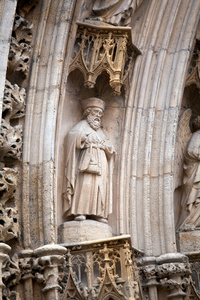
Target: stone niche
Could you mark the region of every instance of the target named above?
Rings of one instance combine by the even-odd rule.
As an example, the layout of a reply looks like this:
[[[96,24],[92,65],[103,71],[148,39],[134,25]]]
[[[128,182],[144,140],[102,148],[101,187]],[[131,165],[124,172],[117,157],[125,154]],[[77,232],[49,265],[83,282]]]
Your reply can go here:
[[[66,63],[66,71],[69,75],[63,82],[63,92],[61,92],[60,111],[57,130],[57,134],[59,141],[57,144],[57,168],[58,172],[57,177],[57,205],[58,243],[80,242],[81,235],[84,240],[91,240],[111,237],[119,233],[117,220],[119,219],[119,189],[120,167],[122,143],[127,97],[130,89],[129,84],[130,76],[133,70],[136,56],[142,54],[132,41],[131,27],[125,26],[114,26],[101,21],[91,16],[85,18],[81,21],[77,21],[77,26],[76,35],[70,60],[68,66]],[[94,160],[99,167],[102,176],[99,180],[97,175],[93,176],[96,171],[93,169],[88,170],[89,166],[76,174],[74,166],[77,160],[77,148],[70,149],[66,150],[66,146],[71,142],[67,142],[67,135],[71,129],[83,119],[82,101],[89,98],[99,98],[105,102],[104,116],[101,120],[101,127],[100,131],[96,135],[95,129],[91,134],[91,125],[88,131],[90,135],[87,140],[85,134],[84,148],[89,158],[89,164],[94,168]],[[87,210],[78,208],[77,201],[74,206],[73,197],[77,199],[82,199],[79,203],[85,203],[85,198],[87,194],[87,189],[81,187],[90,185],[91,182],[96,183],[92,185],[98,195],[97,202],[93,208],[94,200],[87,205]],[[70,180],[66,180],[65,176],[66,156],[71,150],[74,154],[69,158],[73,161],[70,166]],[[81,190],[81,196],[72,196],[79,193],[76,188],[76,182],[80,182]],[[109,140],[109,144],[106,145],[105,139],[99,136],[101,129],[105,135]],[[103,165],[108,166],[109,171],[103,170]],[[69,204],[67,209],[64,204],[66,201],[66,197]],[[88,122],[83,121],[85,128],[88,128]],[[86,236],[91,227],[92,235]],[[70,206],[70,214],[62,214],[67,212]],[[85,177],[87,182],[81,185]],[[107,148],[102,149],[101,143]],[[80,160],[85,161],[80,154]],[[110,162],[109,154],[113,157]],[[90,177],[88,182],[88,172]],[[87,223],[91,220],[92,224]],[[112,191],[113,197],[109,191]],[[69,238],[70,234],[73,239]],[[78,234],[74,234],[77,230]],[[100,227],[100,222],[103,223]],[[110,165],[113,164],[114,168]]]
[[[70,129],[82,119],[82,113],[81,100],[91,97],[97,97],[105,101],[106,106],[102,120],[103,131],[109,139],[114,147],[116,152],[113,174],[113,212],[109,217],[109,223],[113,230],[113,234],[116,235],[117,231],[116,217],[118,208],[117,201],[117,182],[119,171],[119,165],[121,146],[121,142],[125,109],[125,92],[123,87],[122,87],[120,96],[114,96],[113,91],[109,84],[109,79],[107,74],[105,73],[100,74],[96,81],[94,88],[90,89],[84,86],[84,79],[82,73],[78,70],[74,70],[69,74],[66,86],[65,100],[64,101],[61,118],[59,147],[58,168],[59,172],[58,173],[57,189],[58,197],[57,206],[58,216],[58,225],[64,222],[63,215],[63,201],[62,196],[65,166],[66,153],[66,149],[65,145],[66,141],[66,136]]]

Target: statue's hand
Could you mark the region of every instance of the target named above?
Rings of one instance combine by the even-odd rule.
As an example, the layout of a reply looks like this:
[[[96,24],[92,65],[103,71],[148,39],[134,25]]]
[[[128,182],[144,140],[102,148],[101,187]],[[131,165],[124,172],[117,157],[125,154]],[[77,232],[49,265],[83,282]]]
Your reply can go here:
[[[81,137],[81,142],[85,142],[86,140],[87,135],[86,134],[82,134]]]
[[[101,143],[102,140],[100,138],[96,133],[92,133],[88,135],[86,141],[88,144],[96,144]]]

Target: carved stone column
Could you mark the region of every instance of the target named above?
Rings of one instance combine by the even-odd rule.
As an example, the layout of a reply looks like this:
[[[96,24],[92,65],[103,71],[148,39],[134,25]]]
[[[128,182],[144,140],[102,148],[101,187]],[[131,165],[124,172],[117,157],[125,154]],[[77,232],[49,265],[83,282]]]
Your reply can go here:
[[[64,265],[65,261],[64,255],[67,251],[67,249],[61,246],[52,244],[50,245],[46,245],[39,248],[34,251],[35,256],[37,257],[36,262],[37,265],[43,269],[43,274],[45,287],[42,290],[44,297],[45,300],[51,299],[58,300],[59,298],[59,292],[61,289],[61,287],[59,283],[59,277],[60,269],[65,266]]]
[[[178,253],[168,253],[160,256],[156,258],[148,257],[142,259],[142,263],[143,265],[140,270],[143,277],[143,286],[149,288],[149,294],[150,300],[159,299],[163,298],[177,300],[181,300],[185,299],[187,286],[190,284],[190,276],[191,272],[189,262],[188,264],[188,259],[185,255]]]
[[[167,299],[180,300],[181,300],[185,299],[186,294],[184,290],[184,286],[185,288],[189,283],[189,276],[191,273],[190,267],[189,265],[188,258],[184,255],[180,253],[168,253],[170,254],[161,255],[157,260],[158,263],[157,270],[158,277],[161,277],[160,281],[161,287],[168,290],[170,289],[171,291],[167,297]]]
[[[146,257],[148,258],[143,258],[143,262],[145,266],[142,271],[143,271],[144,281],[146,282],[145,285],[148,289],[149,299],[152,300],[158,300],[158,298],[157,287],[159,283],[158,282],[156,279],[156,266],[155,268],[156,258],[154,257]]]
[[[8,253],[10,252],[11,248],[7,244],[1,243],[0,244],[0,299],[2,299],[2,291],[5,286],[3,283],[2,278],[2,270],[5,265],[5,264],[9,259],[9,257]]]
[[[34,277],[32,272],[33,260],[33,251],[31,250],[25,250],[20,253],[19,254],[19,263],[21,274],[21,280],[23,280],[24,284],[24,293],[25,299],[23,300],[33,300],[33,289],[32,282]]]

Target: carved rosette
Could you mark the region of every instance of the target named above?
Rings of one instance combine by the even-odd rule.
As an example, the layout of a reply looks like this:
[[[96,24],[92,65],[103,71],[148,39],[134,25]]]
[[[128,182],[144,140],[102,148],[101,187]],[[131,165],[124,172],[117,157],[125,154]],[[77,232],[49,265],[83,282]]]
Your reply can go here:
[[[97,26],[84,23],[78,23],[77,39],[76,39],[74,56],[69,67],[69,73],[76,69],[79,69],[83,75],[86,88],[94,88],[98,76],[105,71],[109,76],[109,81],[110,85],[113,89],[114,94],[120,95],[121,91],[121,87],[127,83],[130,65],[133,61],[133,57],[134,57],[141,52],[132,44],[131,35],[131,28],[126,27]]]

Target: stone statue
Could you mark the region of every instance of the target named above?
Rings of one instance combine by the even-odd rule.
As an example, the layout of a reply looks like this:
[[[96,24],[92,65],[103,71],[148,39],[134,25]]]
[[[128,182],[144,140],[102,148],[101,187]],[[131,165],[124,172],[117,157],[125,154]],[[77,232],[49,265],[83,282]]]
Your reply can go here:
[[[194,119],[193,124],[194,133],[192,135],[189,141],[186,149],[184,165],[183,190],[182,205],[188,212],[184,220],[181,225],[179,230],[192,230],[200,228],[200,115]]]
[[[67,135],[66,140],[66,147],[67,151],[65,171],[65,176],[67,181],[66,186],[67,190],[64,194],[64,210],[65,216],[69,221],[73,216],[76,221],[81,221],[87,218],[94,219],[106,223],[108,216],[112,211],[112,173],[113,167],[114,149],[101,129],[101,120],[105,106],[105,102],[97,98],[90,98],[82,101],[82,105],[84,111],[83,115],[84,119],[74,126]]]
[[[95,0],[93,6],[93,12],[96,17],[96,21],[97,20],[113,25],[118,26],[127,26],[130,24],[131,20],[131,16],[134,12],[139,6],[142,2],[144,0],[115,0],[111,1],[105,0]]]

